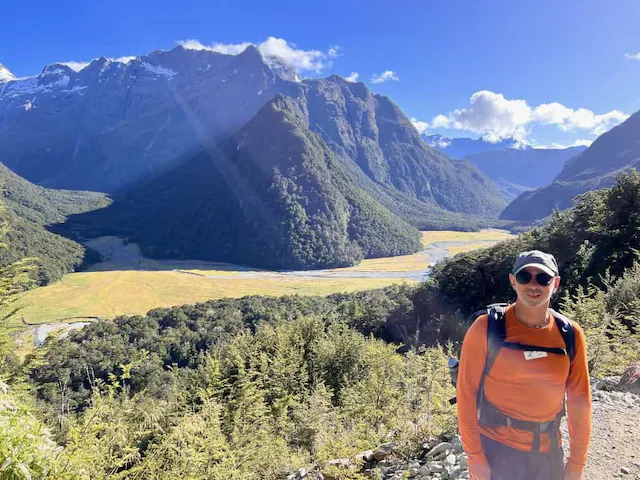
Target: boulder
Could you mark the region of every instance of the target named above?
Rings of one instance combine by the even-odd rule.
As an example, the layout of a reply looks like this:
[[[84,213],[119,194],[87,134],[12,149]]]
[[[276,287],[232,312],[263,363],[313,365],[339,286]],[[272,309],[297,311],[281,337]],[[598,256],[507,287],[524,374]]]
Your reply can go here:
[[[372,450],[369,450],[358,453],[355,457],[357,457],[355,458],[365,463],[372,462],[375,460],[374,455],[374,451]]]
[[[595,390],[608,391],[616,391],[619,383],[620,377],[605,377],[600,379],[595,383],[594,388]]]
[[[392,442],[388,442],[390,443],[385,443],[377,447],[373,452],[373,456],[376,461],[380,461],[390,456],[394,453],[394,449],[397,448],[397,444]]]
[[[448,442],[442,442],[436,446],[431,449],[425,456],[425,458],[431,458],[435,457],[440,454],[442,454],[453,448],[452,444]]]
[[[640,362],[630,365],[624,372],[620,379],[617,389],[624,392],[629,392],[640,396]]]

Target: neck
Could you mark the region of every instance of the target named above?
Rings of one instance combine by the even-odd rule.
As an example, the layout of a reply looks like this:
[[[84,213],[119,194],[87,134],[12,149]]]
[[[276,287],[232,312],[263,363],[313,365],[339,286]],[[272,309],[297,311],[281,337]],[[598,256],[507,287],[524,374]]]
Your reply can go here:
[[[522,302],[516,301],[514,308],[516,319],[528,327],[535,328],[541,328],[547,325],[548,321],[548,311],[549,303],[544,304],[536,307],[531,307],[524,304]]]

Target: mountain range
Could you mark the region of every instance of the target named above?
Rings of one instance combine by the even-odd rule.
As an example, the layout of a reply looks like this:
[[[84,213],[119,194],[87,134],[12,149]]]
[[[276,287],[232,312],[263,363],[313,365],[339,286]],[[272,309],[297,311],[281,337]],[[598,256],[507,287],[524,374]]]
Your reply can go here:
[[[417,251],[421,247],[417,230],[392,213],[395,199],[403,209],[415,205],[434,214],[452,214],[437,205],[447,206],[451,210],[481,212],[499,209],[501,202],[492,183],[465,161],[466,169],[456,168],[451,160],[423,143],[410,122],[394,104],[384,97],[373,95],[365,86],[334,77],[300,83],[296,93],[277,96],[263,107],[246,125],[226,142],[210,145],[166,172],[116,195],[114,205],[108,209],[73,218],[72,224],[86,235],[125,234],[141,245],[145,254],[154,257],[179,257],[232,262],[272,268],[310,268],[347,266],[365,258],[405,254]],[[475,175],[473,188],[469,188],[467,175]]]
[[[531,146],[516,139],[508,137],[496,142],[490,142],[482,137],[476,139],[464,137],[451,138],[436,134],[423,133],[421,136],[427,144],[436,148],[450,157],[456,159],[461,159],[465,158],[469,155],[492,151],[507,149],[523,150],[532,148]]]
[[[300,107],[291,97],[277,96],[227,142],[220,146],[212,145],[191,157],[169,172],[142,184],[116,199],[112,208],[82,216],[72,222],[76,227],[103,228],[103,233],[123,232],[140,245],[144,253],[152,257],[195,258],[265,267],[294,269],[349,266],[365,257],[397,255],[417,251],[421,246],[419,232],[383,207],[355,185],[320,138],[310,130]],[[279,140],[274,142],[271,135],[264,135],[266,129]]]
[[[582,146],[552,149],[553,148],[536,148],[513,138],[507,138],[495,143],[490,142],[481,137],[476,139],[468,138],[448,138],[438,134],[429,134],[423,133],[422,137],[425,142],[453,158],[468,160],[496,183],[502,195],[507,201],[511,201],[524,192],[550,184],[562,169],[565,161],[587,148]]]
[[[58,188],[89,189],[113,193],[114,205],[98,213],[73,217],[87,235],[90,231],[123,234],[138,240],[146,253],[153,256],[188,257],[284,268],[311,268],[352,264],[362,258],[415,252],[420,246],[416,227],[469,229],[489,225],[506,204],[493,182],[467,161],[456,162],[424,143],[407,117],[389,98],[371,93],[363,83],[351,83],[339,77],[301,81],[289,67],[250,46],[237,56],[180,47],[139,57],[115,60],[99,58],[77,71],[64,64],[47,65],[37,77],[0,81],[0,113],[5,120],[0,126],[0,157],[17,173],[40,185]]]
[[[574,197],[585,192],[612,186],[618,174],[632,168],[638,169],[640,165],[640,112],[636,112],[624,122],[598,137],[589,148],[568,160],[561,171],[551,184],[521,195],[505,208],[501,215],[503,219],[523,221],[534,221],[550,215],[554,209],[568,209]]]
[[[550,184],[564,167],[566,161],[583,151],[586,147],[579,146],[560,149],[548,149],[536,148],[514,149],[513,148],[494,150],[468,155],[464,158],[474,165],[495,182],[506,199],[512,200],[522,193]]]
[[[156,51],[144,56],[119,60],[98,58],[77,72],[64,64],[48,64],[37,77],[0,82],[0,157],[7,166],[28,180],[47,187],[77,189],[111,192],[155,172],[168,163],[207,142],[230,135],[243,125],[275,94],[286,91],[297,79],[296,74],[272,58],[267,63],[253,46],[238,55],[227,55],[178,47],[168,51]]]

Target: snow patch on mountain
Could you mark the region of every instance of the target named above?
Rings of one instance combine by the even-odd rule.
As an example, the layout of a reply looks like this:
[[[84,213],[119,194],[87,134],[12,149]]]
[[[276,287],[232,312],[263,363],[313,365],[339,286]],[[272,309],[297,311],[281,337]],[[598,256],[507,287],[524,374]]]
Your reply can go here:
[[[60,65],[63,65],[68,67],[77,73],[87,67],[90,63],[91,62],[80,62],[71,61],[67,62],[60,62]]]
[[[12,72],[7,69],[4,65],[0,63],[0,82],[5,82],[15,80],[15,76],[12,73]]]
[[[156,75],[165,76],[170,78],[178,74],[176,72],[167,68],[160,66],[150,64],[146,62],[143,62],[142,65],[145,69],[152,73]]]
[[[21,105],[20,108],[24,108],[25,111],[28,111],[35,107],[34,103],[35,101],[35,97],[31,100],[24,103],[26,104]]]

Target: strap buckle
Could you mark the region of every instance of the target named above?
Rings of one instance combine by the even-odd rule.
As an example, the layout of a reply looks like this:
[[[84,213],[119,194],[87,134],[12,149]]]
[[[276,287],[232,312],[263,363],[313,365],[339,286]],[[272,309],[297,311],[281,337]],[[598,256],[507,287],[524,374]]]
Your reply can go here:
[[[506,419],[506,427],[507,427],[511,428],[513,423],[511,418],[507,416],[505,417]]]

